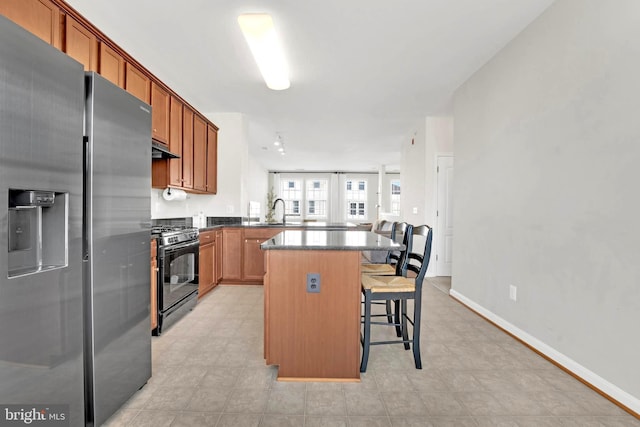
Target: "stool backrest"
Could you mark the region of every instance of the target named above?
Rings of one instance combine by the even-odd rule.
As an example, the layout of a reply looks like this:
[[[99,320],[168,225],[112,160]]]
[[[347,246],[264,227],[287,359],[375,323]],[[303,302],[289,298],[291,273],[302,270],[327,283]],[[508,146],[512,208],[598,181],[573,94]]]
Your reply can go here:
[[[410,242],[411,232],[409,223],[404,222],[394,222],[392,226],[390,238],[395,242],[402,242],[407,248],[407,242]],[[403,261],[406,251],[406,249],[402,251],[389,251],[387,256],[386,263],[396,267],[396,274],[400,276]]]
[[[432,243],[432,228],[427,225],[411,226],[411,243],[403,264],[402,275],[406,277],[409,271],[416,275],[416,292],[420,292],[422,283],[429,265]]]

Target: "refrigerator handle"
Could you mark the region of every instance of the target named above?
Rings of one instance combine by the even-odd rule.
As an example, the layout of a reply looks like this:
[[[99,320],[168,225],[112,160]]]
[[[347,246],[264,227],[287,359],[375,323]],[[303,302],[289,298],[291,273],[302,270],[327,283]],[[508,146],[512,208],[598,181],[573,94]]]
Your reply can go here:
[[[84,171],[83,176],[83,236],[82,240],[83,242],[82,258],[84,262],[89,260],[89,249],[90,211],[88,190],[90,187],[90,161],[89,138],[88,136],[83,136],[83,159],[84,163],[83,167]]]

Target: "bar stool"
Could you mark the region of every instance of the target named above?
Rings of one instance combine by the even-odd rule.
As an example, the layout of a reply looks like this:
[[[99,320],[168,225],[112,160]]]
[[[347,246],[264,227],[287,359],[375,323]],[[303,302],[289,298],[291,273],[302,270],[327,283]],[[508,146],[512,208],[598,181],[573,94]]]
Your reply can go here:
[[[390,238],[395,242],[401,241],[405,246],[405,250],[389,251],[385,263],[365,263],[361,264],[361,272],[366,274],[385,275],[401,275],[400,266],[401,268],[401,260],[406,252],[407,238],[407,231],[409,224],[405,222],[395,222],[392,224]]]
[[[361,288],[364,295],[364,315],[362,316],[363,330],[361,341],[363,349],[360,372],[366,372],[370,348],[371,345],[392,344],[403,343],[406,350],[412,348],[416,369],[422,369],[420,350],[420,329],[422,285],[429,263],[432,241],[432,228],[426,225],[416,227],[408,226],[411,230],[410,247],[406,252],[402,268],[402,275],[396,276],[361,274],[362,284]],[[399,307],[396,311],[395,322],[372,322],[372,317],[379,316],[371,314],[371,305],[377,301],[399,301]],[[371,341],[371,325],[394,326],[401,331],[402,339],[390,341]],[[413,317],[409,318],[407,311],[407,300],[414,300],[414,310]],[[411,339],[408,338],[408,330],[407,323],[411,323],[413,327],[413,334]],[[415,277],[407,277],[409,272],[413,273]]]
[[[401,239],[405,249],[393,251],[389,251],[386,259],[386,263],[382,264],[368,263],[361,264],[361,273],[373,275],[391,275],[402,276],[402,271],[403,261],[406,253],[411,247],[411,236],[412,228],[407,222],[394,222],[392,225],[390,238],[396,242]],[[392,301],[388,300],[383,302],[374,302],[374,304],[384,304],[386,307],[386,313],[388,324],[394,324],[394,310],[392,310]],[[399,323],[399,301],[394,301],[395,309],[395,324]],[[401,329],[397,325],[396,332],[399,338],[401,335]],[[377,317],[383,315],[373,315]]]

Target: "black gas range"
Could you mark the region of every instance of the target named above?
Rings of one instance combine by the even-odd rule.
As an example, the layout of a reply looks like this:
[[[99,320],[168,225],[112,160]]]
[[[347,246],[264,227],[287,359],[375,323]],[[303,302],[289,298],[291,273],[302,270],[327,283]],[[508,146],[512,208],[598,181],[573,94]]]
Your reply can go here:
[[[157,242],[158,251],[157,255],[158,261],[158,288],[157,292],[158,298],[158,327],[153,331],[154,335],[159,335],[168,327],[189,311],[193,309],[197,302],[198,292],[199,244],[199,232],[197,228],[175,225],[159,225],[153,227],[151,233]]]

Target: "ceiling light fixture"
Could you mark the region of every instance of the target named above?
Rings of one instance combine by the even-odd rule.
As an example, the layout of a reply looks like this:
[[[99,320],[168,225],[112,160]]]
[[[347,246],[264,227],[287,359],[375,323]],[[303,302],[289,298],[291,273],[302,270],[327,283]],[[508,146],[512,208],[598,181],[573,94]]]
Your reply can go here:
[[[278,133],[276,133],[276,141],[275,139],[274,144],[277,148],[278,146],[277,151],[281,153],[280,154],[284,155],[285,153],[286,152],[284,143],[280,134]]]
[[[285,59],[283,50],[275,30],[271,16],[263,13],[252,13],[248,14],[243,14],[238,17],[238,22],[266,84],[271,90],[283,90],[290,87],[288,68]]]

